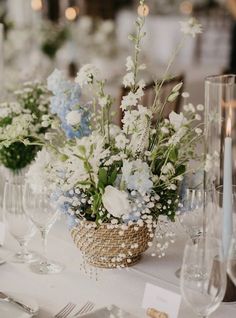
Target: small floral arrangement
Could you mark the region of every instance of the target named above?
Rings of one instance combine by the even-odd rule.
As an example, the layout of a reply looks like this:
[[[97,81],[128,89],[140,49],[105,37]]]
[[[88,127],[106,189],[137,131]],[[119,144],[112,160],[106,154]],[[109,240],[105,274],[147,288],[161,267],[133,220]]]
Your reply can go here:
[[[85,50],[85,56],[91,59],[98,56],[103,57],[108,57],[113,56],[117,53],[117,48],[115,28],[115,23],[111,20],[102,20],[98,18],[92,18],[88,16],[82,16],[78,22],[78,28],[76,28],[74,35],[74,39],[78,44],[78,48]]]
[[[45,134],[49,127],[43,119],[47,118],[48,114],[50,100],[49,96],[49,92],[46,87],[39,82],[35,81],[36,82],[30,82],[24,83],[23,88],[14,92],[15,101],[11,102],[5,102],[0,104],[0,162],[6,167],[15,171],[25,167],[34,159],[37,153],[41,149],[42,143],[40,140],[40,136]]]
[[[201,115],[196,111],[203,111],[203,106],[198,104],[197,109],[190,103],[186,103],[183,113],[171,112],[168,119],[162,117],[164,106],[169,102],[174,102],[178,95],[183,82],[175,86],[169,93],[164,103],[160,103],[159,96],[162,87],[165,81],[174,58],[181,46],[179,46],[168,66],[162,82],[157,81],[155,88],[156,95],[152,105],[142,105],[142,98],[145,93],[145,81],[140,77],[140,73],[146,66],[138,63],[142,39],[145,35],[143,31],[145,17],[141,16],[136,20],[137,34],[130,37],[135,46],[134,57],[128,56],[126,65],[127,71],[122,82],[129,92],[123,97],[121,105],[124,115],[122,122],[122,128],[112,124],[111,107],[114,99],[105,91],[105,81],[100,78],[99,70],[92,65],[88,64],[82,67],[78,73],[74,83],[67,81],[61,72],[57,70],[48,78],[48,89],[52,92],[51,107],[52,112],[58,115],[61,121],[61,126],[69,139],[59,150],[59,157],[55,152],[49,155],[48,150],[42,150],[44,154],[39,154],[28,175],[29,180],[38,180],[43,165],[45,172],[45,182],[50,182],[58,190],[54,193],[60,210],[69,215],[74,224],[85,219],[99,225],[107,222],[113,226],[119,224],[129,225],[135,222],[141,227],[145,223],[155,227],[160,215],[165,215],[171,220],[175,220],[175,212],[178,205],[178,186],[187,170],[189,160],[197,157],[194,151],[195,146],[202,134],[201,123]],[[194,36],[201,32],[201,27],[194,18],[182,24],[183,38],[189,35]],[[144,5],[144,1],[140,1],[140,5]]]
[[[47,22],[47,23],[43,25],[41,32],[41,39],[42,37],[41,44],[41,51],[51,59],[54,59],[58,50],[62,47],[65,42],[69,37],[69,31],[67,26],[65,26]]]

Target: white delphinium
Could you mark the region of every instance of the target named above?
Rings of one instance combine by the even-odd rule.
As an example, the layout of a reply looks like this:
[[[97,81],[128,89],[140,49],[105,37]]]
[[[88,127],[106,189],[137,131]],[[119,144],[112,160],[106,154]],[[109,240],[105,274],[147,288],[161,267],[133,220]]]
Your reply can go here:
[[[202,26],[195,18],[191,18],[187,21],[182,21],[180,22],[181,26],[181,32],[185,33],[184,34],[192,36],[193,38],[198,34],[202,33]]]
[[[79,84],[82,88],[84,85],[93,84],[94,80],[94,79],[98,79],[100,73],[98,69],[94,65],[90,64],[86,64],[81,68],[77,74],[76,79],[75,77],[75,82]]]
[[[124,88],[125,87],[130,87],[135,84],[134,74],[133,72],[129,72],[124,76],[123,81]]]
[[[126,67],[127,71],[130,71],[134,69],[134,64],[133,60],[131,56],[128,56],[126,60]]]
[[[66,116],[66,120],[68,125],[75,126],[79,126],[81,121],[82,116],[81,113],[76,110],[72,110],[74,111],[70,111]]]
[[[115,144],[118,149],[124,149],[129,141],[124,134],[119,134],[115,139]]]
[[[122,100],[121,105],[122,110],[124,110],[128,108],[129,107],[136,106],[138,101],[138,98],[136,94],[132,92],[129,92],[128,95],[124,96],[123,96]]]

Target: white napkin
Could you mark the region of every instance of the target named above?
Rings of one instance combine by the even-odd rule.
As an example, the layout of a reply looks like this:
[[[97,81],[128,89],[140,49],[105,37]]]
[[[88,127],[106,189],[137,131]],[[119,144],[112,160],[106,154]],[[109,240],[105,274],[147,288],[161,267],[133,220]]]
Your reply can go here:
[[[81,317],[88,318],[136,318],[135,316],[130,314],[126,312],[114,305],[111,306],[102,308],[94,311],[87,314],[81,315]]]

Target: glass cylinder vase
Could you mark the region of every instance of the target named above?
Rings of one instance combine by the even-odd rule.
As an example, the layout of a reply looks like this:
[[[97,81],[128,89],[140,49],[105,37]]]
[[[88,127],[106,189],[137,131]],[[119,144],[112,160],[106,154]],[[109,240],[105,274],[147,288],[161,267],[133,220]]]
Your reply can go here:
[[[236,75],[220,75],[207,77],[205,81],[205,151],[206,155],[205,160],[206,182],[211,184],[215,190],[216,196],[216,206],[214,218],[211,220],[214,225],[214,234],[218,239],[222,240],[225,260],[227,259],[230,244],[233,233],[235,229],[233,225],[236,217],[234,200],[235,196],[236,180],[236,90]],[[225,301],[236,301],[236,290],[228,278],[227,291]]]

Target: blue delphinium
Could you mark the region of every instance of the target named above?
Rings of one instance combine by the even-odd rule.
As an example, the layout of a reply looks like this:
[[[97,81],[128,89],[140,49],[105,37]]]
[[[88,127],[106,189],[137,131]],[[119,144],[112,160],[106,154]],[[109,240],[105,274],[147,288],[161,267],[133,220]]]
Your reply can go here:
[[[51,99],[51,110],[53,114],[57,114],[61,121],[61,128],[65,131],[67,138],[73,138],[75,137],[80,138],[84,136],[88,136],[90,134],[90,130],[89,126],[90,122],[90,114],[89,110],[85,107],[81,107],[80,103],[80,99],[81,91],[80,86],[76,83],[66,80],[62,72],[56,69],[48,78],[47,85],[48,83],[48,88],[54,95]],[[80,117],[80,121],[79,125],[74,126],[69,123],[67,119],[67,115],[72,111],[77,112]]]

